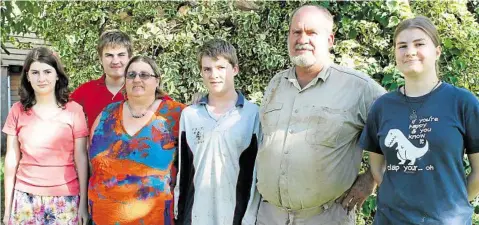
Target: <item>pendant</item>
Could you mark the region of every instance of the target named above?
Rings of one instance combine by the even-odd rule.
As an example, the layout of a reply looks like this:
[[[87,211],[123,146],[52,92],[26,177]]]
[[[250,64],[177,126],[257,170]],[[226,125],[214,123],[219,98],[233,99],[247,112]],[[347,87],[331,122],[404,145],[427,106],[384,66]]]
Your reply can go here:
[[[413,121],[411,120],[416,120],[417,119],[417,115],[415,110],[412,110],[412,112],[409,117],[410,120]]]

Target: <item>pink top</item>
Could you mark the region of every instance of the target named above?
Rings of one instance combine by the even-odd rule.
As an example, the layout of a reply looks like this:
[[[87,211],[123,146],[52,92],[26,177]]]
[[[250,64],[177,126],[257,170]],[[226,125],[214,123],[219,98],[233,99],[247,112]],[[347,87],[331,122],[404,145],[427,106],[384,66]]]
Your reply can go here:
[[[34,110],[24,111],[20,102],[16,102],[12,107],[9,113],[3,129],[3,132],[9,135],[18,136],[19,145],[21,153],[21,157],[16,175],[15,189],[36,195],[51,196],[70,196],[79,194],[79,184],[74,162],[74,139],[88,136],[88,131],[86,122],[82,107],[75,102],[68,102],[63,110],[53,117],[44,120],[35,114]]]

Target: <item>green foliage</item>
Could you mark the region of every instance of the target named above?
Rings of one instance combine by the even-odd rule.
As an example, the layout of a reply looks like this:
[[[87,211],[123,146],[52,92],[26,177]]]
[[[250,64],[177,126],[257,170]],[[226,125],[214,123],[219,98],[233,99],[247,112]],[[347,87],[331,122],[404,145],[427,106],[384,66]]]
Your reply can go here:
[[[2,1],[2,43],[9,39],[8,34],[33,31],[51,43],[61,56],[71,78],[73,88],[86,81],[101,75],[101,70],[95,48],[98,35],[106,29],[117,28],[127,32],[134,38],[136,53],[155,57],[164,75],[163,80],[164,89],[176,100],[186,103],[193,93],[205,90],[200,79],[196,55],[198,47],[207,40],[215,37],[227,39],[237,47],[240,61],[240,73],[236,80],[236,86],[244,91],[248,98],[259,104],[265,86],[275,73],[290,66],[286,46],[289,19],[293,10],[305,2],[243,1],[189,1],[185,2],[133,1],[25,1],[13,3],[8,1]],[[440,59],[440,69],[444,80],[453,84],[467,88],[479,95],[479,79],[477,73],[479,65],[479,0],[466,1],[352,1],[313,2],[328,8],[335,17],[335,44],[331,52],[335,62],[366,72],[388,89],[395,89],[405,81],[395,67],[392,45],[392,38],[395,27],[402,20],[419,14],[427,16],[436,24],[442,38],[442,55]],[[358,224],[370,224],[376,207],[375,196],[371,196],[359,212]],[[13,10],[13,4],[17,4],[18,10]],[[475,209],[479,211],[477,200]]]

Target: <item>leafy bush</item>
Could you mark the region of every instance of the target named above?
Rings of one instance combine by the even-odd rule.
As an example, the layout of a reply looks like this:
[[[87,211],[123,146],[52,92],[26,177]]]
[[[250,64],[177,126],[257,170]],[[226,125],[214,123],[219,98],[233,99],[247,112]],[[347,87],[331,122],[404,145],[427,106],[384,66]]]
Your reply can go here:
[[[302,1],[296,2],[257,2],[240,0],[235,2],[213,1],[160,2],[136,1],[67,2],[63,1],[17,2],[20,12],[11,17],[12,10],[7,7],[2,7],[2,43],[9,38],[4,32],[14,32],[33,31],[50,42],[59,53],[71,77],[73,88],[88,80],[99,77],[101,73],[95,48],[96,40],[101,32],[110,28],[119,28],[134,36],[136,53],[155,57],[164,75],[163,81],[165,90],[178,101],[187,102],[193,93],[205,90],[201,82],[196,60],[196,50],[204,41],[214,37],[223,38],[230,41],[237,47],[240,61],[240,73],[236,80],[237,87],[243,90],[249,99],[259,104],[265,87],[268,82],[275,73],[290,66],[287,54],[286,43],[289,19],[293,10],[306,2]],[[335,44],[331,52],[335,62],[366,72],[388,89],[394,89],[404,82],[402,77],[395,67],[392,45],[392,36],[396,25],[402,20],[419,14],[427,16],[436,24],[441,35],[443,52],[440,61],[442,79],[455,85],[467,88],[479,95],[478,75],[479,67],[479,1],[468,1],[358,1],[318,2],[310,3],[326,6],[335,16]],[[358,217],[358,224],[370,224],[376,205],[375,196],[371,196],[364,205]],[[2,0],[2,4],[13,4]],[[476,212],[479,211],[476,200]]]

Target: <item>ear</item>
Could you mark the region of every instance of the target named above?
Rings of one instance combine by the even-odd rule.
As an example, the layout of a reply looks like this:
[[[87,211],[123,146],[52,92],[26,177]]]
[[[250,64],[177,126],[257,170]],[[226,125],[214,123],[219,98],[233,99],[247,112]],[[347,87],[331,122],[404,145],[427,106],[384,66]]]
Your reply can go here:
[[[239,65],[235,65],[233,68],[233,76],[236,76],[239,72]]]
[[[332,48],[334,44],[334,38],[335,40],[334,34],[332,31],[328,37],[328,44],[329,48]]]
[[[436,60],[439,60],[440,56],[442,52],[442,50],[440,46],[437,46],[436,49]]]

